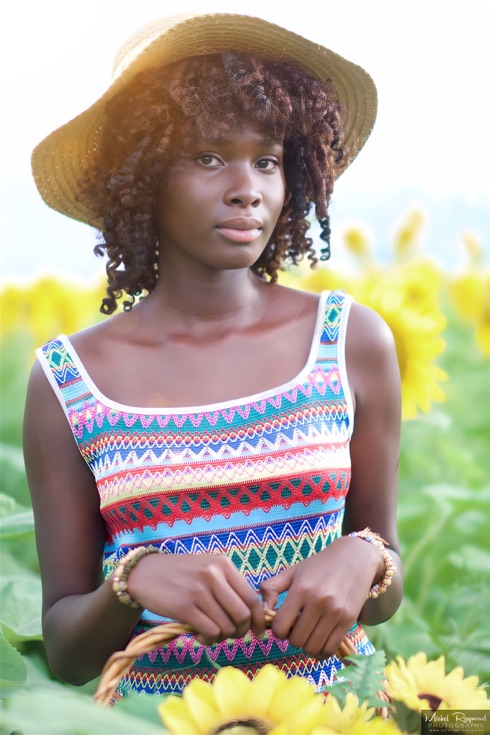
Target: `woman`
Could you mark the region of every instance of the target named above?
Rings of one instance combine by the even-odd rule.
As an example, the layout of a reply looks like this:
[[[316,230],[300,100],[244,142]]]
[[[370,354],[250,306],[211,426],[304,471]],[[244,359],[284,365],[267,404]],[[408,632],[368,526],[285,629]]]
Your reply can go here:
[[[25,454],[43,582],[43,629],[50,665],[57,676],[77,685],[97,676],[111,653],[125,646],[129,638],[169,618],[184,621],[196,631],[139,660],[121,683],[120,691],[178,692],[195,676],[211,680],[218,666],[232,664],[252,674],[267,661],[292,674],[301,674],[319,686],[330,682],[342,663],[334,653],[346,633],[359,652],[370,654],[373,649],[358,621],[373,625],[391,617],[401,603],[402,587],[396,523],[396,492],[400,421],[400,381],[393,338],[381,318],[340,291],[315,295],[277,285],[278,268],[305,257],[318,262],[306,219],[313,207],[328,245],[328,207],[335,179],[359,152],[375,121],[376,93],[370,77],[359,67],[295,34],[257,18],[220,14],[166,19],[151,24],[129,40],[116,60],[113,84],[94,106],[44,140],[33,153],[33,172],[44,200],[60,212],[100,227],[103,239],[96,252],[107,252],[108,289],[101,310],[111,315],[122,297],[124,309],[102,323],[70,337],[59,336],[40,348],[30,379],[25,416]],[[277,608],[271,629],[266,629],[266,608]]]

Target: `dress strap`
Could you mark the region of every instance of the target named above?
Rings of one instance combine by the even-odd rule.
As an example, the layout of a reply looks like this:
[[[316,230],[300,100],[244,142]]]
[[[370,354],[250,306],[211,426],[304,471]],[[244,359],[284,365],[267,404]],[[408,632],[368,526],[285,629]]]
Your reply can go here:
[[[35,352],[50,383],[68,418],[74,411],[83,409],[93,396],[82,376],[77,362],[70,353],[63,334],[47,342]]]
[[[325,303],[323,327],[317,353],[316,366],[329,376],[329,384],[334,392],[345,399],[350,426],[352,431],[354,419],[353,402],[348,379],[346,361],[346,337],[348,320],[353,297],[341,289],[328,292]]]

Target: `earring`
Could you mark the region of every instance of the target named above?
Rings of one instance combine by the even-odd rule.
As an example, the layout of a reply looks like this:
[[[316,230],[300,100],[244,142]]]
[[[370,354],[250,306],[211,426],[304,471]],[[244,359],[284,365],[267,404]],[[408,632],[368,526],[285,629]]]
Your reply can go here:
[[[158,240],[156,241],[155,254],[154,252],[155,257],[154,264],[153,264],[155,280],[158,280],[159,276],[159,254],[160,256],[159,245]]]

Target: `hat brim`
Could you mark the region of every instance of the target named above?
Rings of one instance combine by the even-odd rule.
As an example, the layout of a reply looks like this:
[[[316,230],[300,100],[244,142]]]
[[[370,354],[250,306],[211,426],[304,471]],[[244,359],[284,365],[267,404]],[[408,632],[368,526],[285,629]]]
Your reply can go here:
[[[234,14],[219,13],[199,16],[175,16],[150,23],[131,37],[121,49],[114,64],[113,81],[107,91],[88,109],[50,134],[34,150],[32,156],[32,169],[35,182],[43,200],[52,208],[74,219],[88,223],[90,215],[83,203],[77,201],[78,182],[84,172],[95,160],[105,119],[105,105],[112,96],[124,88],[133,77],[142,70],[170,63],[187,57],[215,53],[228,49],[253,53],[268,58],[295,62],[322,81],[329,79],[334,83],[344,112],[343,123],[343,143],[347,154],[336,173],[337,178],[355,158],[369,136],[374,124],[377,108],[377,93],[373,80],[365,70],[330,50],[278,25],[256,17]]]

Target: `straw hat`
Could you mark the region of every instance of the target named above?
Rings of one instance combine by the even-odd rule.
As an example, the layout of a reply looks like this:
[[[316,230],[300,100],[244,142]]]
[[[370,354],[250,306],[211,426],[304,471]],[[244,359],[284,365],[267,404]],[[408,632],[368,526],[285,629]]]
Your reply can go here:
[[[176,15],[151,22],[128,39],[118,52],[114,64],[111,84],[106,92],[87,110],[53,132],[34,149],[32,157],[32,170],[37,187],[46,204],[65,215],[87,223],[90,216],[85,206],[76,200],[77,182],[83,172],[95,159],[105,119],[104,109],[107,101],[124,88],[137,73],[145,69],[173,62],[187,57],[220,52],[227,49],[249,52],[268,58],[294,61],[321,80],[331,79],[337,88],[340,101],[345,111],[344,128],[344,145],[348,148],[348,153],[337,176],[352,162],[369,136],[376,118],[377,100],[376,88],[371,78],[363,69],[328,49],[297,34],[262,19],[250,16],[222,13],[199,15]]]

